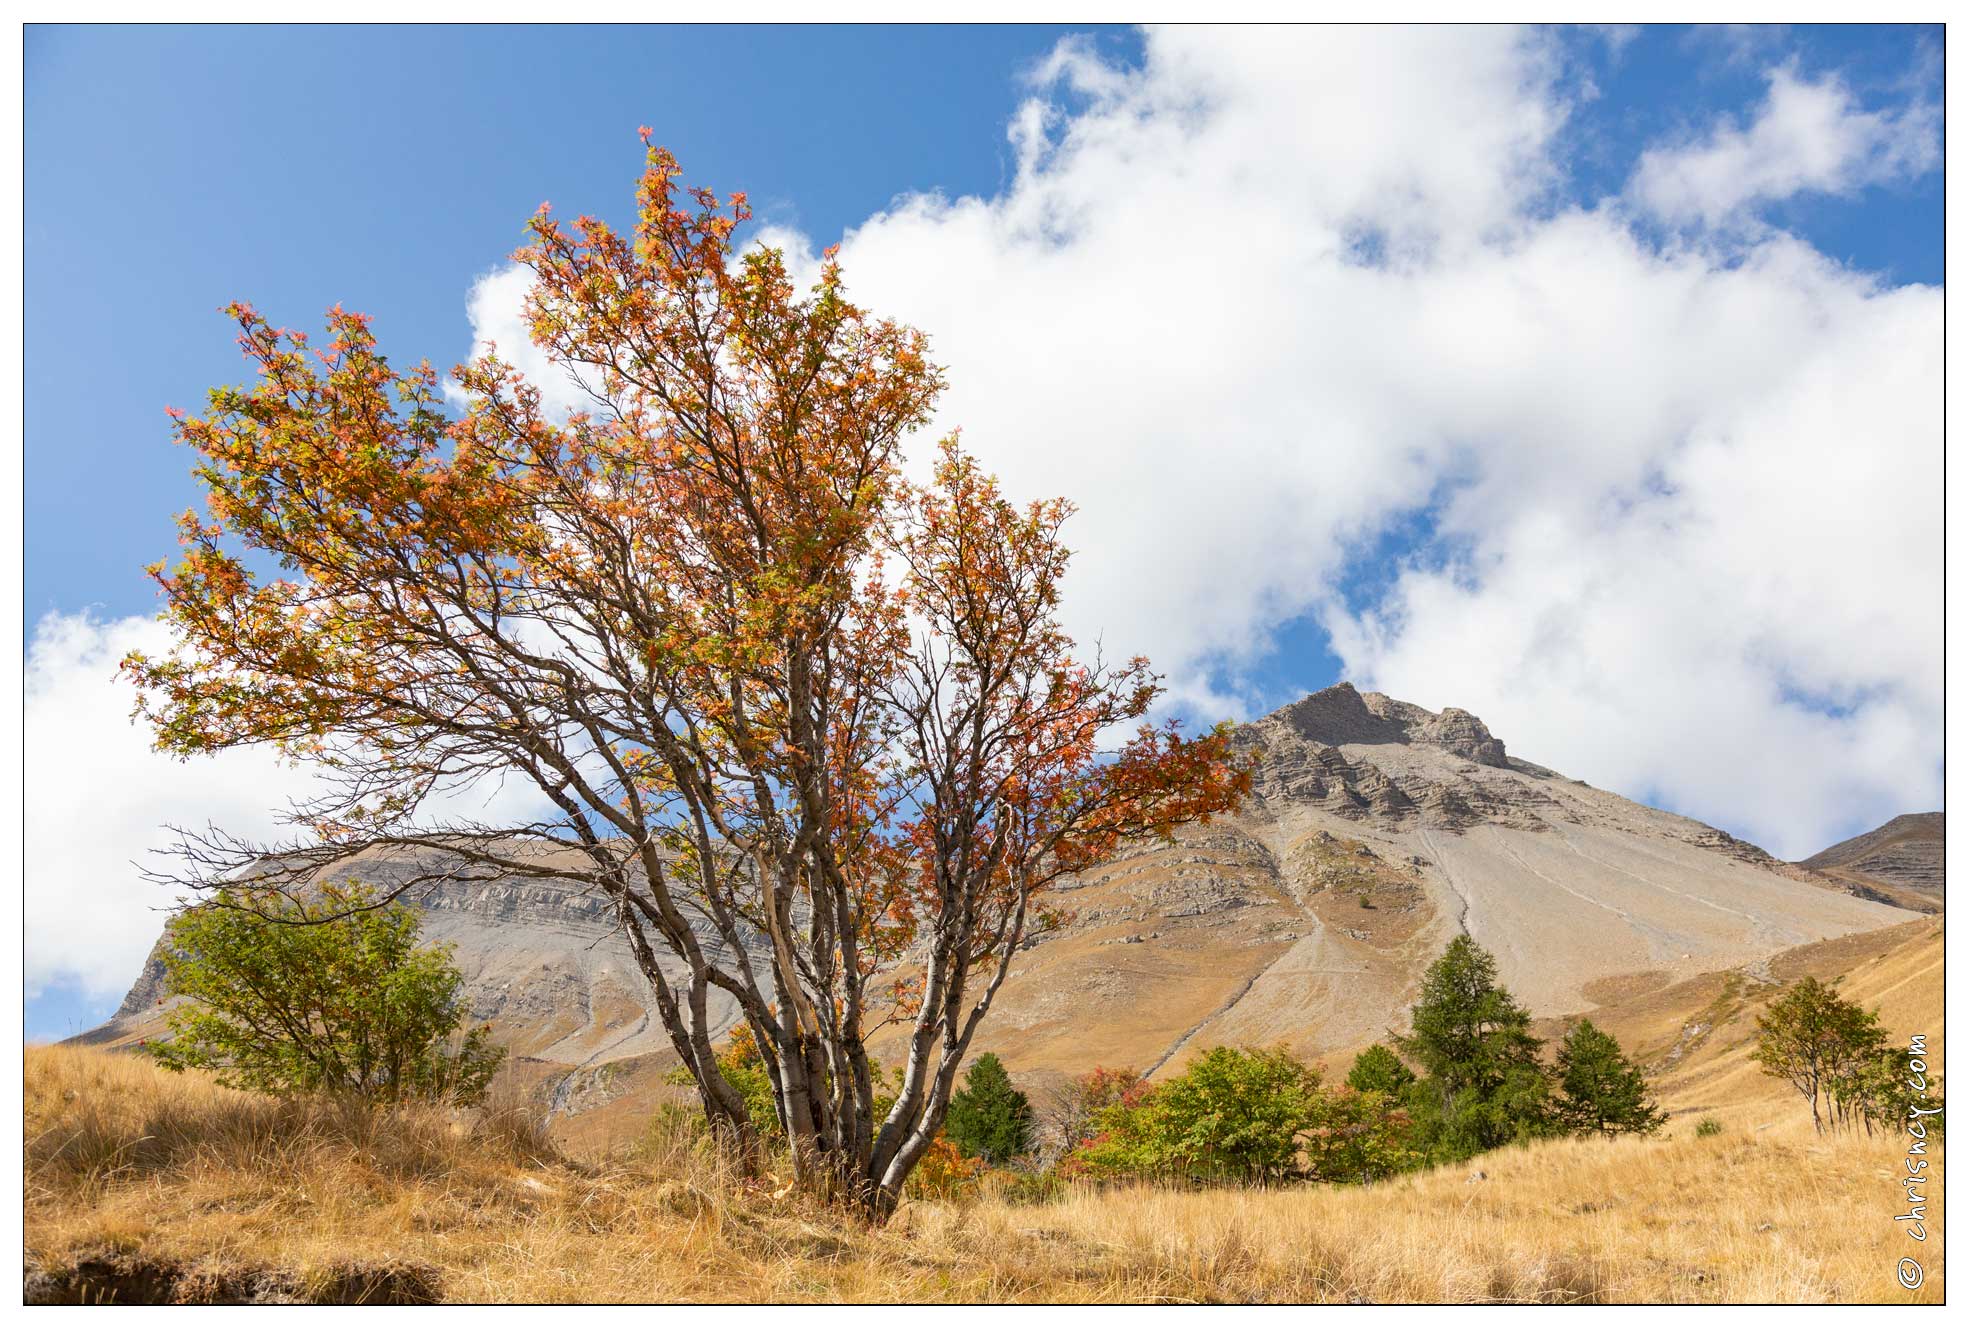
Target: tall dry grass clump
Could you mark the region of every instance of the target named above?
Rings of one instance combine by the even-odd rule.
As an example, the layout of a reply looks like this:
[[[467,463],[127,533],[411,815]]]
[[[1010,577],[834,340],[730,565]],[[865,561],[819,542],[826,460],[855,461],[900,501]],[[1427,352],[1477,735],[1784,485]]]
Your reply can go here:
[[[24,1070],[25,1168],[29,1191],[98,1193],[114,1184],[243,1172],[276,1175],[320,1175],[341,1170],[391,1182],[426,1181],[482,1167],[546,1165],[558,1154],[545,1132],[514,1104],[464,1111],[417,1102],[382,1108],[353,1099],[320,1096],[278,1099],[221,1088],[200,1074],[165,1074],[137,1056],[113,1056],[64,1047],[29,1048]]]
[[[39,1047],[26,1060],[27,1259],[45,1299],[589,1301],[1095,1301],[1750,1302],[1940,1300],[1942,1290],[1940,1182],[1930,1188],[1929,1239],[1918,1248],[1896,1226],[1902,1138],[1815,1137],[1800,1108],[1736,1111],[1716,1134],[1698,1137],[1694,1118],[1672,1121],[1664,1139],[1558,1140],[1368,1187],[1216,1190],[1068,1188],[1057,1197],[1023,1205],[999,1183],[957,1201],[911,1200],[888,1227],[870,1230],[802,1200],[773,1175],[749,1184],[729,1172],[684,1115],[659,1113],[640,1141],[581,1159],[555,1152],[518,1107],[469,1114],[421,1107],[380,1113],[326,1101],[274,1101],[167,1074],[134,1057]],[[1896,1259],[1921,1257],[1928,1283],[1912,1294],[1894,1283]]]

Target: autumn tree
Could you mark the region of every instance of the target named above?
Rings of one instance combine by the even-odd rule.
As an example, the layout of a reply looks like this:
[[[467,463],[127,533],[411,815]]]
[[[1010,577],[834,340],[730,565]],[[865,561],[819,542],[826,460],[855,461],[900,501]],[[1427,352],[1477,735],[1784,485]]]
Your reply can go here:
[[[534,276],[527,307],[533,341],[588,392],[588,409],[557,419],[530,383],[492,356],[453,371],[465,405],[455,411],[432,367],[394,368],[361,315],[332,310],[324,345],[232,306],[257,383],[214,391],[204,415],[178,415],[177,437],[195,453],[208,510],[181,518],[182,561],[153,568],[179,648],[125,660],[161,749],[186,756],[261,744],[330,772],[331,787],[275,846],[206,831],[185,837],[186,877],[204,887],[247,871],[266,889],[299,891],[358,856],[393,870],[399,891],[443,879],[570,878],[606,899],[711,1125],[744,1159],[754,1155],[760,1125],[717,1063],[713,993],[736,1005],[758,1048],[798,1179],[882,1219],[942,1125],[958,1069],[1052,883],[1105,860],[1128,837],[1158,835],[1231,806],[1249,785],[1221,731],[1191,738],[1144,723],[1162,689],[1147,663],[1079,656],[1059,617],[1067,502],[1015,503],[949,438],[922,483],[904,475],[903,446],[930,419],[943,380],[920,333],[856,306],[831,252],[802,292],[776,250],[737,243],[746,201],[680,187],[674,158],[650,147],[633,232],[540,211],[517,258]],[[442,794],[502,780],[538,793],[539,814],[498,824],[438,810]],[[883,1025],[900,1026],[903,1086],[880,1116],[865,1041]]]
[[[1650,1096],[1643,1069],[1626,1055],[1613,1037],[1583,1019],[1571,1029],[1558,1050],[1556,1066],[1558,1096],[1554,1107],[1559,1120],[1571,1131],[1611,1136],[1623,1133],[1654,1134],[1667,1118]]]
[[[1310,1111],[1300,1139],[1309,1174],[1319,1181],[1368,1183],[1414,1167],[1422,1160],[1413,1140],[1413,1119],[1396,1095],[1382,1089],[1361,1090],[1350,1083],[1322,1092],[1310,1099]]]
[[[166,929],[161,954],[168,988],[186,1000],[168,1012],[168,1036],[146,1044],[146,1051],[168,1070],[210,1069],[220,1084],[264,1093],[325,1092],[388,1102],[417,1098],[467,1104],[479,1101],[506,1052],[491,1042],[489,1025],[472,1025],[448,946],[420,944],[418,912],[400,905],[376,908],[366,888],[329,886],[307,902],[241,890],[224,892],[175,917]]]
[[[1103,1113],[1129,1096],[1140,1097],[1147,1093],[1147,1086],[1139,1073],[1130,1068],[1109,1068],[1096,1066],[1093,1070],[1071,1078],[1055,1086],[1046,1097],[1042,1118],[1046,1139],[1042,1142],[1048,1157],[1056,1157],[1069,1153],[1092,1136]]]

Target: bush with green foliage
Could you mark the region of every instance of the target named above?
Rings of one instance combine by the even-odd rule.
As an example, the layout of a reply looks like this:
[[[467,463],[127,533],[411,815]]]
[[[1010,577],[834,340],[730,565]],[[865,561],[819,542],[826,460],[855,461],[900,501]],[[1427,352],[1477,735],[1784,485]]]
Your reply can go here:
[[[1412,1117],[1394,1094],[1379,1090],[1361,1091],[1350,1085],[1315,1095],[1310,1116],[1301,1141],[1309,1178],[1328,1182],[1364,1184],[1411,1169],[1419,1164],[1421,1155],[1415,1147]]]
[[[1070,1157],[1070,1173],[1098,1176],[1175,1176],[1265,1184],[1295,1174],[1302,1135],[1317,1122],[1318,1071],[1282,1049],[1215,1047],[1204,1052],[1179,1076],[1152,1088],[1138,1086],[1097,1116],[1098,1133]]]
[[[1558,1098],[1555,1106],[1558,1120],[1574,1133],[1612,1136],[1623,1133],[1654,1134],[1667,1118],[1651,1098],[1642,1069],[1624,1054],[1616,1040],[1585,1019],[1570,1030],[1557,1055]]]
[[[208,1069],[226,1086],[268,1093],[324,1091],[384,1100],[423,1098],[461,1103],[478,1102],[505,1055],[484,1024],[458,1035],[468,1016],[448,946],[419,945],[417,912],[399,904],[378,905],[367,887],[328,887],[304,901],[271,891],[233,890],[178,914],[167,927],[163,959],[168,988],[190,1000],[168,1014],[169,1037],[146,1045],[150,1055],[169,1070]]]
[[[967,1072],[963,1086],[952,1095],[943,1131],[966,1157],[981,1159],[994,1166],[1001,1166],[1030,1149],[1033,1110],[1026,1095],[1014,1087],[999,1057],[987,1051],[974,1061]]]
[[[1405,1094],[1418,1077],[1389,1047],[1376,1043],[1358,1054],[1346,1078],[1346,1085],[1362,1093],[1378,1092],[1398,1098]]]
[[[1698,1122],[1695,1131],[1696,1138],[1708,1138],[1722,1134],[1723,1129],[1721,1122],[1712,1117],[1705,1117]]]
[[[777,1096],[769,1072],[748,1026],[741,1024],[733,1029],[714,1058],[719,1071],[743,1101],[749,1119],[764,1141],[783,1141],[784,1135],[777,1104]],[[667,1084],[693,1087],[696,1082],[687,1068],[677,1067],[664,1076]]]
[[[1210,1177],[1232,1177],[1261,1183],[1282,1178],[1294,1169],[1299,1135],[1312,1123],[1314,1101],[1320,1082],[1319,1072],[1281,1048],[1261,1049],[1218,1047],[1209,1049],[1154,1096],[1148,1109],[1172,1161],[1189,1172]]]
[[[1550,1099],[1550,1076],[1538,1057],[1543,1042],[1530,1034],[1531,1016],[1498,982],[1495,958],[1466,935],[1456,938],[1425,974],[1421,994],[1411,1013],[1411,1034],[1395,1040],[1400,1051],[1421,1067],[1424,1078],[1410,1089],[1407,1100],[1416,1113],[1421,1147],[1432,1161],[1457,1161],[1512,1142],[1553,1134],[1559,1127]]]
[[[759,1052],[755,1036],[747,1024],[734,1025],[714,1059],[720,1072],[742,1099],[749,1118],[764,1143],[783,1146],[786,1137],[777,1094],[766,1059]],[[875,1091],[873,1102],[874,1121],[879,1124],[892,1106],[900,1086],[901,1068],[889,1072],[877,1059],[869,1059],[869,1068]],[[696,1081],[687,1068],[676,1067],[665,1075],[666,1084],[695,1088]]]

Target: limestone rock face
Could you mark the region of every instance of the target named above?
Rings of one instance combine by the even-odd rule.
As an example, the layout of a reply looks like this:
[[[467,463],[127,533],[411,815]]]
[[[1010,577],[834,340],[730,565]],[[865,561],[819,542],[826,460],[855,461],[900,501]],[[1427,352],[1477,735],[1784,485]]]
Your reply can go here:
[[[1551,802],[1523,781],[1465,778],[1477,766],[1504,772],[1551,774],[1509,758],[1503,745],[1474,714],[1452,707],[1438,713],[1377,693],[1362,693],[1343,681],[1242,728],[1236,738],[1243,751],[1263,753],[1256,785],[1267,802],[1302,801],[1317,803],[1340,815],[1390,825],[1416,820],[1457,830],[1492,819],[1536,830],[1543,822],[1525,809]]]
[[[1261,731],[1285,731],[1307,742],[1333,747],[1351,745],[1414,744],[1432,747],[1486,766],[1509,768],[1503,743],[1492,736],[1481,720],[1467,711],[1449,706],[1439,713],[1374,692],[1360,694],[1351,683],[1342,682],[1305,697],[1251,726]]]
[[[1483,765],[1498,768],[1509,768],[1503,743],[1492,736],[1481,720],[1468,712],[1454,707],[1448,707],[1411,732],[1411,741],[1426,743]]]

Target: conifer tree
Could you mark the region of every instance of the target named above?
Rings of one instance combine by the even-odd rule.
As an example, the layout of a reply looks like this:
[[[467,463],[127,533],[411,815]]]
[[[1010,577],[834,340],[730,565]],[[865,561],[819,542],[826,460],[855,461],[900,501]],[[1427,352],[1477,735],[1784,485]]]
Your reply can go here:
[[[978,1057],[967,1073],[963,1087],[953,1094],[945,1124],[945,1133],[963,1154],[998,1166],[1027,1151],[1030,1141],[1032,1112],[1027,1096],[1013,1086],[1003,1064],[995,1054],[987,1052]]]
[[[1559,1119],[1576,1133],[1600,1133],[1609,1137],[1621,1133],[1653,1134],[1667,1118],[1650,1097],[1642,1069],[1624,1054],[1616,1040],[1585,1019],[1571,1029],[1558,1053]]]
[[[1460,1159],[1516,1140],[1551,1133],[1549,1074],[1537,1058],[1543,1043],[1530,1033],[1530,1015],[1497,981],[1496,959],[1466,935],[1458,937],[1426,973],[1420,997],[1411,1013],[1411,1034],[1396,1040],[1399,1050],[1421,1067],[1426,1077],[1411,1095],[1430,1154],[1438,1159]]]
[[[1347,1086],[1363,1093],[1381,1092],[1399,1098],[1416,1080],[1416,1075],[1393,1051],[1378,1042],[1362,1051],[1355,1060],[1346,1078]]]

